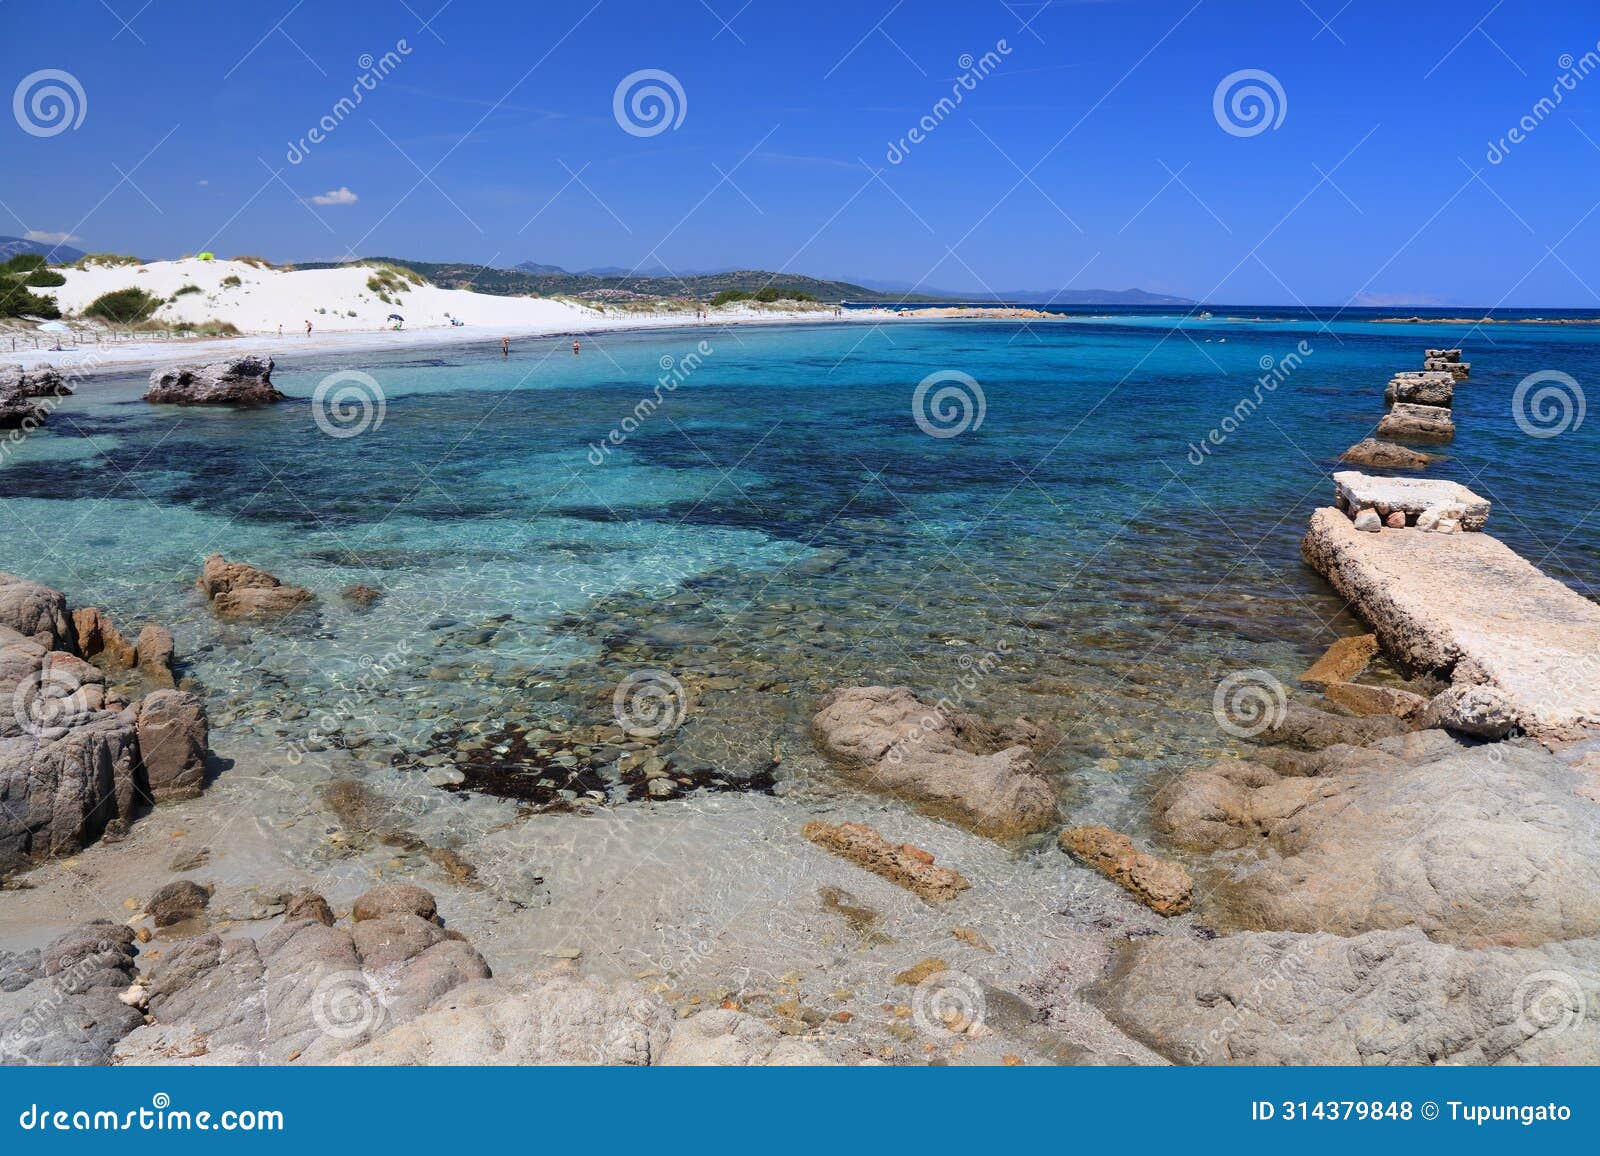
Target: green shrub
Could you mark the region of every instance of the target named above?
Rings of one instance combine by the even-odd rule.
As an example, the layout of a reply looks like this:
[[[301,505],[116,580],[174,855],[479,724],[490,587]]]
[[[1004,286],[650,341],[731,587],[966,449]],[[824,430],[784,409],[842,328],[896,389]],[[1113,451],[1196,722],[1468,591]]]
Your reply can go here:
[[[0,273],[27,273],[46,268],[47,262],[43,255],[35,253],[17,253],[0,266]]]
[[[163,303],[161,299],[138,288],[127,288],[106,293],[98,297],[83,311],[85,316],[97,318],[119,325],[131,325],[148,319]]]
[[[787,300],[801,302],[810,302],[815,300],[814,296],[804,291],[796,289],[783,289],[779,287],[768,285],[759,290],[755,295],[755,300],[764,303],[769,303],[780,300]]]
[[[220,282],[222,288],[229,288],[240,287],[243,283],[241,278],[237,275],[229,275]]]
[[[23,283],[31,287],[58,287],[66,284],[66,278],[58,271],[47,268],[37,268],[27,274]]]
[[[198,285],[190,284],[181,287],[174,292],[172,296],[173,300],[185,295],[200,293],[203,292]]]
[[[138,257],[109,253],[96,253],[86,255],[78,260],[74,267],[81,269],[86,269],[94,265],[115,266],[137,265],[142,263]]]
[[[746,291],[729,289],[720,292],[714,296],[711,302],[712,307],[721,307],[734,302],[752,299],[753,295]]]
[[[46,319],[58,319],[61,313],[53,297],[29,293],[23,278],[0,272],[0,317],[17,317],[28,316]]]

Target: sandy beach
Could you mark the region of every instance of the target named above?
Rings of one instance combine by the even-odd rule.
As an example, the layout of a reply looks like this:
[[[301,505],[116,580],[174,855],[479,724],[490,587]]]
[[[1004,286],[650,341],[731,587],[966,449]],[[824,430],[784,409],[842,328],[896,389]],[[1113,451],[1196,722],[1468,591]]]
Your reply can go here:
[[[712,310],[699,319],[692,308],[631,309],[538,298],[500,296],[412,283],[381,302],[367,283],[375,270],[366,264],[327,270],[284,270],[246,261],[185,259],[133,265],[96,265],[62,270],[68,284],[55,291],[63,311],[78,312],[104,293],[133,286],[171,300],[152,319],[174,329],[218,320],[235,326],[240,335],[219,338],[141,339],[137,330],[94,340],[95,327],[82,327],[86,339],[58,350],[23,347],[7,352],[8,335],[0,331],[0,358],[30,368],[47,363],[77,378],[141,370],[181,361],[206,361],[248,354],[284,357],[351,354],[498,342],[502,336],[520,339],[681,327],[810,323],[883,323],[899,316],[888,310],[846,310],[840,316],[823,306],[781,308],[742,302]],[[57,335],[17,330],[30,341]],[[399,330],[387,317],[395,312],[405,319]],[[199,286],[200,292],[172,296],[187,286]]]

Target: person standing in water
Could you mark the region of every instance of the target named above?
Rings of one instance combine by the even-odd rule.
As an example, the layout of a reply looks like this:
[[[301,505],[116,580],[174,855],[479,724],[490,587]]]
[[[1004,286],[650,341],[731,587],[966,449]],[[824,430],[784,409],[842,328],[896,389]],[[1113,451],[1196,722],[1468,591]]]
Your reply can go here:
[[[509,336],[503,336],[501,340],[502,357],[508,357],[509,353]]]
[[[580,345],[579,341],[575,339],[572,345],[572,350],[575,356],[580,353]]]

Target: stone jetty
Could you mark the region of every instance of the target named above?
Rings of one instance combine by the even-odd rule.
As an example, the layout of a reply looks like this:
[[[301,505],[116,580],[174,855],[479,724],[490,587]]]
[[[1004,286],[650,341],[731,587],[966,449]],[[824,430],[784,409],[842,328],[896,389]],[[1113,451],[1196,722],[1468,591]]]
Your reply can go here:
[[[1438,371],[1447,373],[1455,380],[1464,380],[1469,376],[1470,364],[1461,360],[1462,354],[1461,349],[1425,349],[1424,371]]]
[[[1301,552],[1372,627],[1384,649],[1405,669],[1446,679],[1451,687],[1418,712],[1424,726],[1440,726],[1477,737],[1499,738],[1518,729],[1542,740],[1560,742],[1586,738],[1600,723],[1600,606],[1550,577],[1484,531],[1491,503],[1457,482],[1373,476],[1354,470],[1334,473],[1335,506],[1314,512]],[[1390,415],[1430,411],[1449,423],[1448,403],[1455,382],[1467,376],[1460,350],[1427,350],[1425,372],[1397,374],[1389,386]],[[1420,404],[1425,397],[1446,405]]]
[[[1514,724],[1539,739],[1580,739],[1588,728],[1600,725],[1600,606],[1545,574],[1488,533],[1436,534],[1407,530],[1361,533],[1342,511],[1325,508],[1315,512],[1301,547],[1305,560],[1327,578],[1373,628],[1387,652],[1408,668],[1449,678],[1456,687],[1484,688],[1479,698],[1496,699]]]

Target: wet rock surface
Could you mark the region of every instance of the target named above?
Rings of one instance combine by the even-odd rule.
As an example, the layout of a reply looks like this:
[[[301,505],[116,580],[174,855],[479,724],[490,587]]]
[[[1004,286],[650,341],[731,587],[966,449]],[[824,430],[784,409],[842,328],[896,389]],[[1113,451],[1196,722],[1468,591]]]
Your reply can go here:
[[[1600,935],[1600,866],[1586,849],[1597,817],[1594,803],[1578,794],[1576,772],[1549,753],[1533,745],[1429,743],[1391,740],[1368,748],[1337,746],[1288,775],[1258,763],[1226,762],[1189,773],[1156,795],[1157,822],[1175,844],[1198,850],[1240,849],[1250,855],[1221,861],[1208,877],[1202,914],[1218,925],[1270,930],[1329,931],[1344,935],[1415,926],[1437,942],[1461,945],[1536,945]]]
[[[897,796],[962,823],[983,834],[1005,838],[1036,832],[1056,821],[1055,793],[1039,770],[1032,750],[1017,739],[1039,740],[1041,732],[1023,719],[997,727],[964,713],[923,702],[905,687],[857,687],[837,690],[820,701],[811,726],[821,748],[867,786]]]
[[[1129,940],[1090,996],[1114,1021],[1161,1054],[1177,1063],[1382,1065],[1459,1064],[1600,1064],[1595,997],[1600,991],[1600,942],[1587,940],[1542,951],[1499,949],[1467,950],[1430,941],[1421,931],[1373,931],[1351,937],[1336,934],[1242,933],[1203,942],[1157,939]]]
[[[143,1021],[142,1011],[119,998],[134,982],[136,975],[133,931],[126,926],[99,920],[79,926],[42,948],[19,952],[0,952],[0,1064],[45,1064],[84,1065],[109,1063],[115,1042]]]
[[[935,855],[906,843],[892,844],[870,826],[858,823],[830,824],[814,820],[804,826],[802,834],[810,841],[932,902],[949,901],[971,886],[970,882],[955,869],[935,865]]]
[[[314,599],[311,592],[301,587],[282,584],[277,577],[248,563],[229,561],[220,554],[212,554],[205,559],[197,586],[219,616],[232,619],[286,614],[301,608]]]
[[[181,365],[153,371],[145,397],[146,401],[159,404],[256,406],[284,400],[284,396],[271,385],[271,374],[275,364],[270,357],[247,356],[203,364]]]

